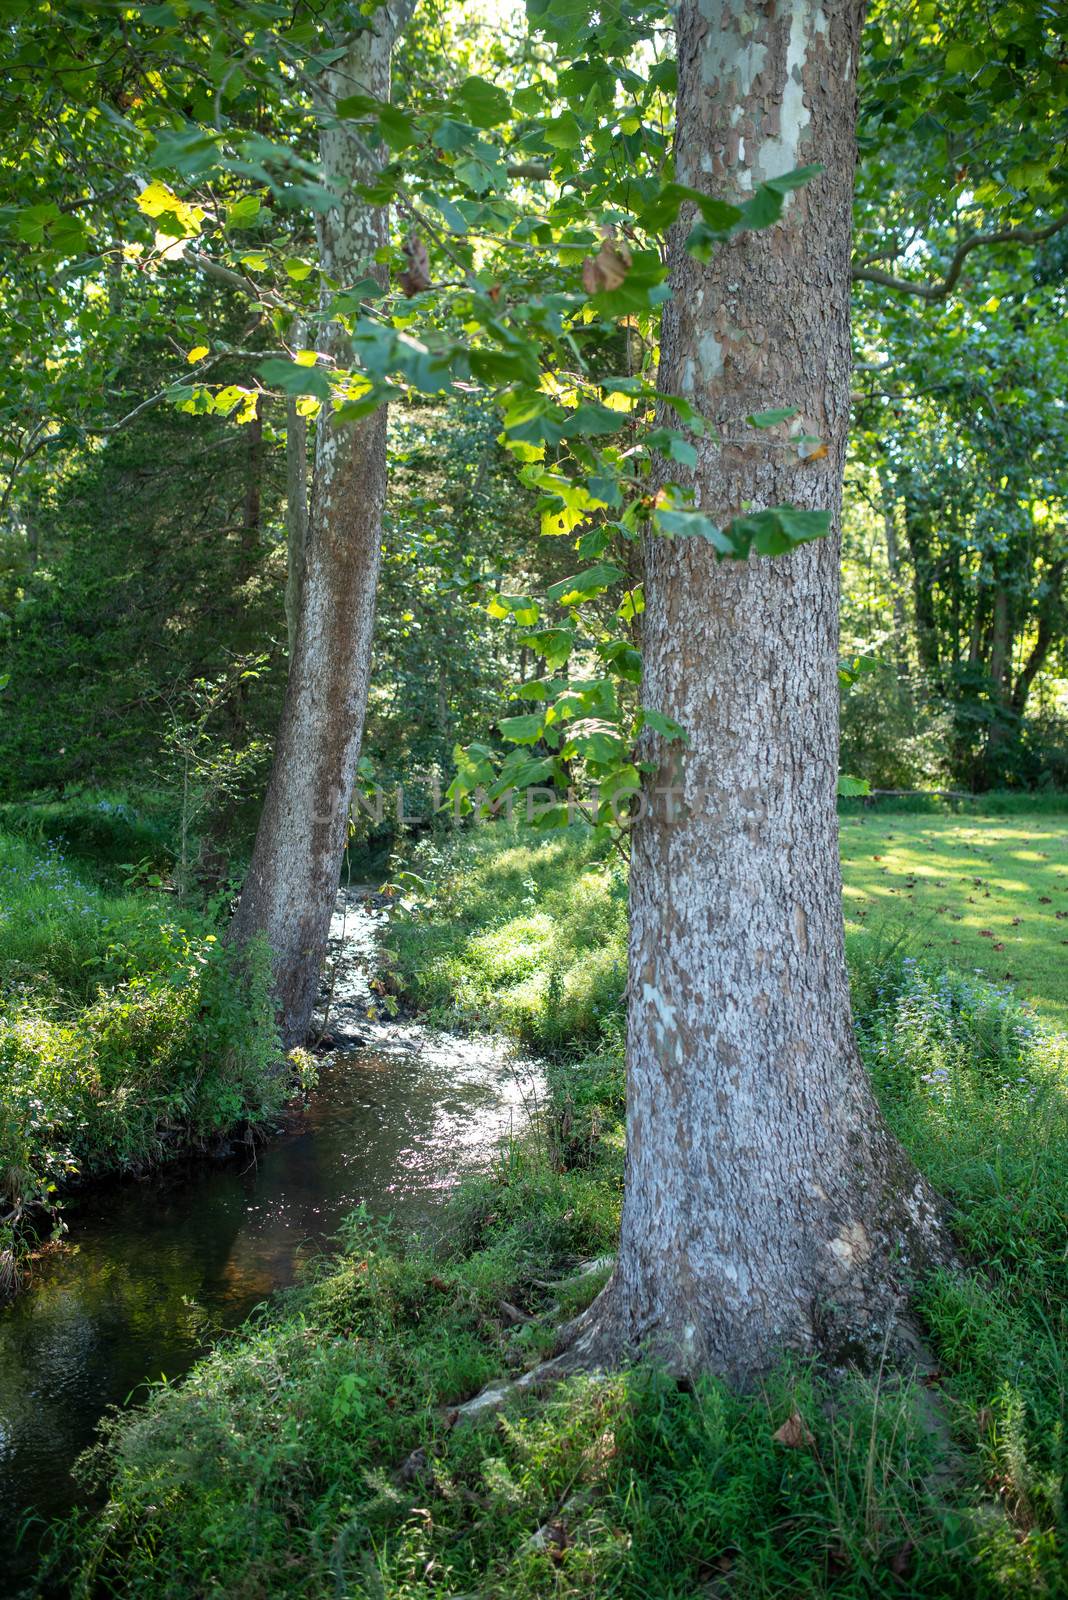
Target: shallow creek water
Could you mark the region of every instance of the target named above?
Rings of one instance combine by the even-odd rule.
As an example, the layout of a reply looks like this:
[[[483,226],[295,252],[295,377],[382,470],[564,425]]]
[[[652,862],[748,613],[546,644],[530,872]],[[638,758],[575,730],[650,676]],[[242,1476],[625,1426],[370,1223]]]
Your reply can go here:
[[[379,919],[354,891],[340,902],[334,925],[335,982],[328,1025],[335,1047],[306,1106],[286,1114],[279,1132],[256,1151],[222,1163],[202,1161],[177,1165],[147,1180],[109,1184],[68,1207],[66,1240],[36,1264],[27,1288],[0,1314],[0,1596],[31,1562],[32,1537],[20,1553],[14,1548],[18,1529],[31,1509],[44,1517],[63,1513],[79,1499],[71,1464],[88,1444],[104,1408],[144,1397],[146,1381],[178,1377],[191,1366],[215,1330],[234,1328],[274,1291],[293,1282],[304,1260],[327,1247],[342,1217],[360,1204],[414,1226],[432,1222],[435,1206],[464,1170],[489,1160],[502,1135],[522,1127],[540,1088],[534,1069],[494,1040],[445,1036],[410,1024],[369,1020],[365,969]]]

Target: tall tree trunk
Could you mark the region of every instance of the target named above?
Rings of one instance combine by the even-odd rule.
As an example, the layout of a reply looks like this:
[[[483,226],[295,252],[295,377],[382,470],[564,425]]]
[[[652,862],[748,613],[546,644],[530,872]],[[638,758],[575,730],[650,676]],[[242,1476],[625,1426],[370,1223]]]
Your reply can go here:
[[[309,1027],[337,889],[366,706],[386,475],[386,409],[359,422],[336,426],[327,405],[317,422],[313,479],[293,651],[275,754],[252,859],[231,934],[239,945],[264,934],[272,950],[275,988],[284,1038],[289,1045],[305,1037]],[[385,272],[373,257],[388,241],[386,212],[360,199],[355,185],[373,182],[382,159],[347,122],[320,131],[320,155],[324,180],[341,196],[336,206],[318,219],[319,264],[325,276],[342,286]],[[323,76],[324,106],[359,89],[388,99],[392,43],[414,8],[414,0],[389,0],[349,42],[345,55]],[[324,330],[325,347],[346,363],[344,330],[335,325]]]
[[[982,789],[990,788],[1004,779],[1004,752],[1019,721],[1012,710],[1011,668],[1014,634],[1012,601],[1004,573],[995,568],[994,579],[992,625],[989,665],[990,710],[991,714],[985,742],[976,766],[976,785]]]
[[[294,657],[304,566],[308,519],[307,457],[307,430],[305,418],[298,410],[296,396],[287,399],[286,424],[286,453],[287,489],[286,507],[287,569],[285,595],[285,610],[290,662]]]
[[[839,543],[837,533],[784,558],[720,564],[702,540],[656,540],[647,551],[644,703],[681,721],[691,740],[679,763],[654,739],[647,753],[661,763],[633,835],[628,1036],[628,1146],[620,1250],[613,1279],[576,1331],[571,1358],[591,1360],[650,1345],[680,1371],[709,1368],[743,1382],[767,1367],[784,1347],[846,1355],[878,1344],[897,1311],[903,1277],[945,1252],[937,1203],[881,1119],[853,1040],[844,952],[836,808]],[[781,224],[726,246],[703,268],[672,240],[673,300],[666,309],[660,387],[688,395],[718,431],[701,444],[695,484],[701,509],[722,523],[746,505],[831,508],[837,529],[850,394],[850,238],[860,0],[783,0],[753,8],[722,0],[682,0],[678,11],[679,84],[677,147],[680,180],[730,198],[806,162],[825,170],[792,200]],[[807,431],[827,441],[826,458],[808,462],[746,426],[750,411],[796,405]]]

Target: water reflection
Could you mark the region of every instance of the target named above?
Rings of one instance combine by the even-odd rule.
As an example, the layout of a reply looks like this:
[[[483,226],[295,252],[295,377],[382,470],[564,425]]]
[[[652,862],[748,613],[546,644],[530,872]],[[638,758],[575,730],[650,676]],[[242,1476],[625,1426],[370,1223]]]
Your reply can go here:
[[[70,1215],[69,1244],[39,1265],[28,1289],[0,1315],[0,1550],[11,1552],[16,1528],[30,1508],[49,1516],[69,1508],[77,1492],[69,1471],[106,1405],[125,1402],[146,1379],[173,1378],[189,1368],[212,1329],[233,1327],[276,1288],[292,1283],[306,1254],[321,1249],[345,1214],[359,1204],[411,1223],[422,1221],[464,1168],[489,1157],[502,1134],[524,1123],[536,1086],[531,1069],[491,1042],[435,1035],[415,1026],[369,1022],[361,961],[374,931],[373,919],[351,906],[330,1025],[340,1048],[311,1101],[254,1159],[169,1172],[151,1181],[116,1184]],[[357,1032],[366,1043],[356,1051],[343,1048]]]

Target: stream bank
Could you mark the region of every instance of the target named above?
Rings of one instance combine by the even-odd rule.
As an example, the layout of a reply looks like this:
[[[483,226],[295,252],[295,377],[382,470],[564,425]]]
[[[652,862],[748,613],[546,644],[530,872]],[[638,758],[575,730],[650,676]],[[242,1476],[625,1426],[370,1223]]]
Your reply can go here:
[[[526,1125],[528,1107],[540,1091],[535,1070],[497,1040],[449,1037],[408,1022],[377,1020],[366,978],[382,919],[355,890],[340,899],[333,930],[334,988],[328,1025],[334,1047],[305,1106],[289,1109],[274,1139],[227,1162],[178,1163],[142,1180],[115,1182],[79,1196],[66,1212],[69,1230],[64,1243],[41,1258],[23,1293],[0,1313],[0,1565],[14,1557],[8,1576],[27,1571],[32,1535],[21,1559],[14,1549],[18,1530],[30,1511],[45,1518],[64,1514],[79,1500],[71,1465],[91,1441],[103,1410],[145,1397],[147,1384],[180,1377],[216,1334],[239,1326],[254,1308],[297,1279],[304,1263],[327,1249],[343,1218],[360,1206],[405,1225],[425,1226],[460,1174],[489,1159],[503,1136]]]

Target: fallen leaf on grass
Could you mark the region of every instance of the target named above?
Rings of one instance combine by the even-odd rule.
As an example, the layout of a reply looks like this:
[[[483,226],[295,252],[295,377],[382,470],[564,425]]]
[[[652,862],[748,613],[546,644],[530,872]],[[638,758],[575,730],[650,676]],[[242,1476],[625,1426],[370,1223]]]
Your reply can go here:
[[[794,1411],[785,1422],[773,1435],[773,1440],[788,1448],[801,1448],[811,1446],[814,1442],[814,1436],[806,1425],[799,1412]]]

